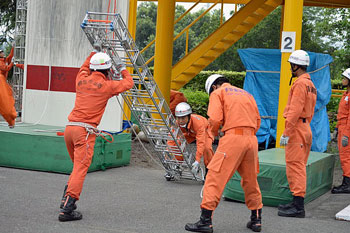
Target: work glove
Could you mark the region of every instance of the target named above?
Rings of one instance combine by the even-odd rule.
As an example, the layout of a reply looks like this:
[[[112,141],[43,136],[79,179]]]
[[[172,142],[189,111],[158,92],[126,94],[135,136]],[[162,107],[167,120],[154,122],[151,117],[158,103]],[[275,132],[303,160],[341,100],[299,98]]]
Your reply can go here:
[[[18,63],[16,62],[14,57],[13,56],[11,62],[15,64],[13,65],[16,65]]]
[[[343,136],[341,142],[342,142],[342,146],[344,147],[348,146],[348,139],[350,139],[346,136]]]
[[[116,56],[116,67],[117,71],[121,73],[122,71],[126,69],[126,66],[125,65],[119,57],[120,56]]]
[[[191,170],[194,175],[196,175],[198,172],[200,165],[198,161],[195,161],[192,165],[192,170]]]
[[[282,146],[286,146],[288,143],[289,137],[287,136],[282,135],[280,139],[280,145]]]
[[[97,42],[96,41],[93,45],[93,52],[97,52],[95,53],[100,52],[102,51],[102,49],[101,44]]]

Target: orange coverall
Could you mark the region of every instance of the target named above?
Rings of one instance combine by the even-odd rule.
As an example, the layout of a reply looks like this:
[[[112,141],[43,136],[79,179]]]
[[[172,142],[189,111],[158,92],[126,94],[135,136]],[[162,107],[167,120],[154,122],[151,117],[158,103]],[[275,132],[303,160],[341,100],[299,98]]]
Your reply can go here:
[[[17,115],[14,104],[15,104],[15,101],[13,97],[13,92],[11,86],[7,83],[7,79],[8,73],[14,65],[11,61],[13,56],[14,48],[12,47],[11,51],[8,57],[4,58],[0,58],[0,113],[8,123],[10,127],[11,126],[14,126]]]
[[[175,109],[178,104],[182,102],[187,102],[187,100],[182,92],[177,91],[173,90],[170,90],[170,103],[169,107],[173,115],[175,115]]]
[[[91,72],[89,68],[90,58],[96,53],[92,52],[87,58],[77,74],[76,81],[76,98],[74,107],[68,118],[69,122],[80,122],[88,124],[94,127],[98,126],[104,113],[107,102],[112,97],[129,89],[133,86],[133,80],[128,71],[124,70],[121,72],[124,79],[119,81],[108,80],[101,72],[95,71]],[[66,194],[78,200],[83,187],[84,180],[92,160],[96,135],[94,134],[88,134],[85,128],[80,126],[70,126],[68,125],[65,130],[64,137],[67,149],[73,164],[73,170],[68,181],[68,186]]]
[[[218,147],[208,167],[209,171],[204,186],[203,197],[201,207],[208,210],[215,210],[220,200],[226,184],[237,170],[242,177],[241,184],[245,194],[245,200],[247,207],[251,210],[261,209],[263,205],[260,189],[257,181],[258,167],[258,143],[255,135],[259,128],[261,122],[258,109],[254,98],[247,92],[228,83],[224,83],[221,87],[211,93],[208,106],[209,126],[208,130],[209,134],[212,139],[218,134],[219,126],[223,126],[222,131],[224,135],[219,141]]]
[[[340,101],[338,109],[337,121],[338,135],[338,146],[341,165],[343,172],[343,176],[350,177],[350,146],[343,147],[341,142],[342,136],[346,136],[350,138],[350,113],[349,115],[350,110],[349,106],[350,96],[350,92],[346,91],[343,95]]]
[[[304,197],[306,192],[306,166],[312,142],[312,134],[310,126],[310,123],[312,119],[316,102],[317,94],[317,90],[312,82],[309,74],[306,73],[297,78],[297,79],[293,84],[290,90],[286,107],[283,115],[286,120],[285,123],[285,129],[283,135],[290,137],[285,149],[286,169],[286,173],[292,195],[297,196]]]
[[[196,161],[200,162],[202,156],[204,156],[204,163],[206,167],[207,167],[213,156],[212,143],[211,137],[210,139],[207,132],[208,123],[207,119],[202,116],[194,114],[189,115],[191,116],[187,125],[187,128],[180,127],[182,132],[188,143],[192,143],[196,140],[197,147],[196,156]],[[168,144],[172,146],[176,146],[174,141],[169,141]],[[175,156],[179,160],[183,160],[183,158],[179,156]]]

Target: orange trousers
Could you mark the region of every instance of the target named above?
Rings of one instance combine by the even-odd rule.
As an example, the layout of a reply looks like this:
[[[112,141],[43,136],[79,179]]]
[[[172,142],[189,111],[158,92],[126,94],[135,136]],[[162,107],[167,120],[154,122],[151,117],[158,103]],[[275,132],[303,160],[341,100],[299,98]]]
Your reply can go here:
[[[241,184],[245,194],[245,202],[249,210],[254,210],[262,208],[262,198],[259,186],[257,181],[258,167],[258,144],[256,136],[254,134],[254,129],[250,128],[244,128],[242,131],[242,135],[236,134],[236,129],[231,129],[226,131],[224,136],[220,139],[218,147],[208,167],[209,171],[206,177],[206,180],[204,185],[203,196],[201,207],[208,210],[215,210],[219,203],[223,192],[226,185],[237,169],[242,178]]]
[[[306,168],[307,162],[311,148],[312,140],[312,134],[309,122],[304,123],[302,119],[299,119],[297,123],[294,131],[292,135],[287,135],[290,137],[288,143],[285,148],[286,169],[286,173],[289,185],[291,191],[293,196],[297,196],[304,197],[306,192]]]
[[[203,158],[205,166],[205,167],[209,167],[208,166],[212,159],[214,155],[214,153],[212,147],[212,141],[209,137],[208,135],[206,136],[205,147],[203,153]]]
[[[347,126],[343,125],[340,125],[338,129],[338,144],[339,154],[341,165],[343,172],[343,176],[350,177],[350,145],[349,145],[345,147],[342,146],[341,140],[344,135],[345,127]]]
[[[10,126],[14,126],[17,115],[14,104],[15,104],[15,99],[14,101],[12,89],[8,83],[7,84],[6,78],[2,75],[0,73],[0,113]]]
[[[92,134],[87,135],[86,129],[82,127],[78,126],[67,126],[65,130],[64,137],[67,149],[70,157],[73,163],[73,169],[68,181],[68,186],[66,194],[78,200],[79,200],[86,174],[91,163],[94,151],[94,147],[95,143],[96,135]]]

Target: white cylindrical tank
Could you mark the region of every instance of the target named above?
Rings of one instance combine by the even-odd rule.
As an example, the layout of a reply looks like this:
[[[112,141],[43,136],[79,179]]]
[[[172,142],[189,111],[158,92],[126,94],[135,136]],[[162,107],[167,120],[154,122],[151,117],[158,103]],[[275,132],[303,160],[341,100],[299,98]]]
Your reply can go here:
[[[92,50],[92,48],[80,25],[87,11],[102,12],[108,12],[108,6],[110,1],[111,3],[109,12],[114,12],[114,1],[104,0],[30,0],[28,4],[25,65],[24,90],[22,118],[25,123],[37,123],[46,125],[63,126],[68,122],[67,118],[74,106],[75,96],[75,80],[78,70]],[[99,128],[109,130],[120,130],[122,121],[122,112],[116,98],[111,98],[108,103],[107,107]],[[116,12],[121,14],[127,25],[128,7],[128,1],[122,0],[116,0]],[[122,98],[118,97],[122,103]]]

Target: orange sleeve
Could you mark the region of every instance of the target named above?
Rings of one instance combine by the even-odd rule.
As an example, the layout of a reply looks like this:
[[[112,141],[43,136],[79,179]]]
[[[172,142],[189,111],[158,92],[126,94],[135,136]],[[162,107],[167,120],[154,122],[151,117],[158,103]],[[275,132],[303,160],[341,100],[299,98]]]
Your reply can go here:
[[[197,146],[196,155],[196,161],[200,162],[202,156],[204,151],[206,139],[206,123],[201,120],[193,119],[193,123],[192,121],[194,131],[196,132],[196,142]]]
[[[347,118],[348,116],[347,121],[344,133],[345,136],[350,137],[350,109],[349,107],[349,112]],[[349,99],[350,99],[350,96],[348,95],[347,95]]]
[[[24,64],[16,64],[15,66],[23,70],[24,70]]]
[[[171,98],[170,96],[170,102],[169,107],[172,112],[175,112],[175,109],[178,104],[182,102],[187,102],[187,100],[184,95],[183,93],[171,90],[170,94]]]
[[[209,123],[208,130],[209,137],[214,141],[214,137],[218,135],[219,128],[223,123],[224,116],[222,102],[221,104],[220,96],[216,93],[212,93],[210,96],[209,100],[209,104],[207,114],[209,116],[208,123]]]
[[[306,95],[306,88],[303,83],[296,83],[294,89],[293,88],[293,93],[291,97],[290,106],[288,111],[285,125],[285,129],[283,135],[287,136],[291,135],[292,132],[295,128],[295,126],[300,117],[304,107]]]
[[[91,52],[89,56],[86,59],[80,69],[77,75],[76,83],[78,83],[79,79],[82,77],[87,77],[91,72],[89,68],[90,62],[91,57],[95,54],[95,52]]]
[[[6,72],[8,72],[12,68],[14,64],[12,62],[8,65],[7,65],[4,63],[0,63],[0,70]]]
[[[256,112],[255,111],[257,118],[257,123],[255,131],[255,135],[256,134],[260,127],[261,123],[261,119],[257,105],[255,100],[252,96],[251,99],[255,108]]]
[[[132,76],[129,73],[126,69],[121,72],[123,79],[121,80],[116,81],[112,81],[108,82],[112,95],[117,95],[133,87],[134,84]]]
[[[12,61],[12,60],[14,53],[14,47],[12,47],[9,55],[7,56],[6,61],[9,65]]]

